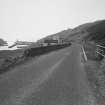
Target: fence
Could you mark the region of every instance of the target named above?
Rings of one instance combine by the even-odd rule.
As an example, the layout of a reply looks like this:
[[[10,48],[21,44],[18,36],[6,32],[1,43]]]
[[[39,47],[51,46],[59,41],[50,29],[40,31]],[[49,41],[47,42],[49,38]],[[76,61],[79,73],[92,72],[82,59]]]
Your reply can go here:
[[[97,46],[96,53],[97,53],[105,58],[105,54],[104,56],[105,51],[102,49],[105,49],[105,47],[101,45],[97,45],[99,44],[95,45]]]

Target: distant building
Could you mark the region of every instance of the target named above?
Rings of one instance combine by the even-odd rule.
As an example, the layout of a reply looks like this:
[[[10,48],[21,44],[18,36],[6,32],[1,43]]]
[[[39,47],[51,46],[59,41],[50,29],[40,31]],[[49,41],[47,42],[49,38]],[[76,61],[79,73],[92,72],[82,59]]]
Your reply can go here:
[[[58,44],[58,40],[49,39],[45,39],[47,40],[44,40],[44,44],[49,45],[53,45]]]
[[[50,37],[44,40],[44,43],[48,45],[53,45],[60,44],[60,40],[59,36],[53,36],[51,37]]]
[[[68,43],[70,42],[66,40],[65,39],[60,37],[61,36],[49,36],[47,37],[42,39],[37,41],[38,42],[36,42],[38,47],[43,46],[55,45],[59,44]]]

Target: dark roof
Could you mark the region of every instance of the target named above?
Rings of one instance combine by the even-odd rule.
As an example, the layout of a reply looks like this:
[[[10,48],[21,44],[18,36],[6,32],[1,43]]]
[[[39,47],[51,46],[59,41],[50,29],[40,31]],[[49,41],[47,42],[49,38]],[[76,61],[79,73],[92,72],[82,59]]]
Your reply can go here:
[[[51,40],[45,40],[44,43],[58,43],[58,40],[54,40],[50,39]]]

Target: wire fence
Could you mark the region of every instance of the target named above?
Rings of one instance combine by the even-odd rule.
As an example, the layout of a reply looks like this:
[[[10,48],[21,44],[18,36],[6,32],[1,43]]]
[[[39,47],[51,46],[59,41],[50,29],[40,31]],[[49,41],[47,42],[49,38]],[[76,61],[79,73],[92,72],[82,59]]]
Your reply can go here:
[[[97,53],[105,58],[105,54],[104,56],[105,51],[101,49],[97,49],[99,50],[96,50],[96,54]],[[96,45],[97,47],[105,49],[105,47],[101,45]]]
[[[104,46],[100,45],[95,45],[102,48],[105,48]]]

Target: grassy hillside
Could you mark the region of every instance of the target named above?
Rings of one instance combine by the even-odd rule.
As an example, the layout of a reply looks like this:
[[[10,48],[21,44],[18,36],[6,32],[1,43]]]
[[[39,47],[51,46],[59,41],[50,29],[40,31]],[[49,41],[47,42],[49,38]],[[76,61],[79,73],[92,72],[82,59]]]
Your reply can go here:
[[[67,35],[66,40],[70,40],[68,41],[72,40],[76,40],[77,41],[83,39],[89,41],[91,40],[96,41],[100,40],[104,38],[105,38],[105,20],[101,20],[103,21],[96,21],[91,23],[87,23],[79,26],[73,29],[72,30],[68,36]]]
[[[69,36],[72,30],[73,29],[66,29],[68,30],[64,30],[55,34],[49,36],[44,39],[49,38],[50,38],[54,36],[59,36],[59,37],[64,39]]]
[[[9,67],[13,67],[14,65],[15,64],[23,60],[22,58],[24,50],[12,50],[14,51],[10,50],[2,50],[4,51],[0,51],[0,73],[2,73],[9,69]]]
[[[89,41],[91,40],[96,41],[100,40],[104,38],[105,38],[105,20],[100,20],[102,21],[97,21],[90,23],[83,24],[73,29],[68,29],[57,33],[52,35],[50,35],[42,39],[39,40],[41,41],[45,39],[50,38],[54,36],[60,36],[58,37],[62,38],[67,41],[71,41],[71,40],[75,41],[79,41],[80,40],[81,41],[83,39]]]
[[[86,39],[96,41],[94,42],[98,42],[98,41],[103,39],[104,37],[105,39],[105,20],[101,21],[99,21],[94,23],[89,27],[87,28],[88,36],[85,37]]]

